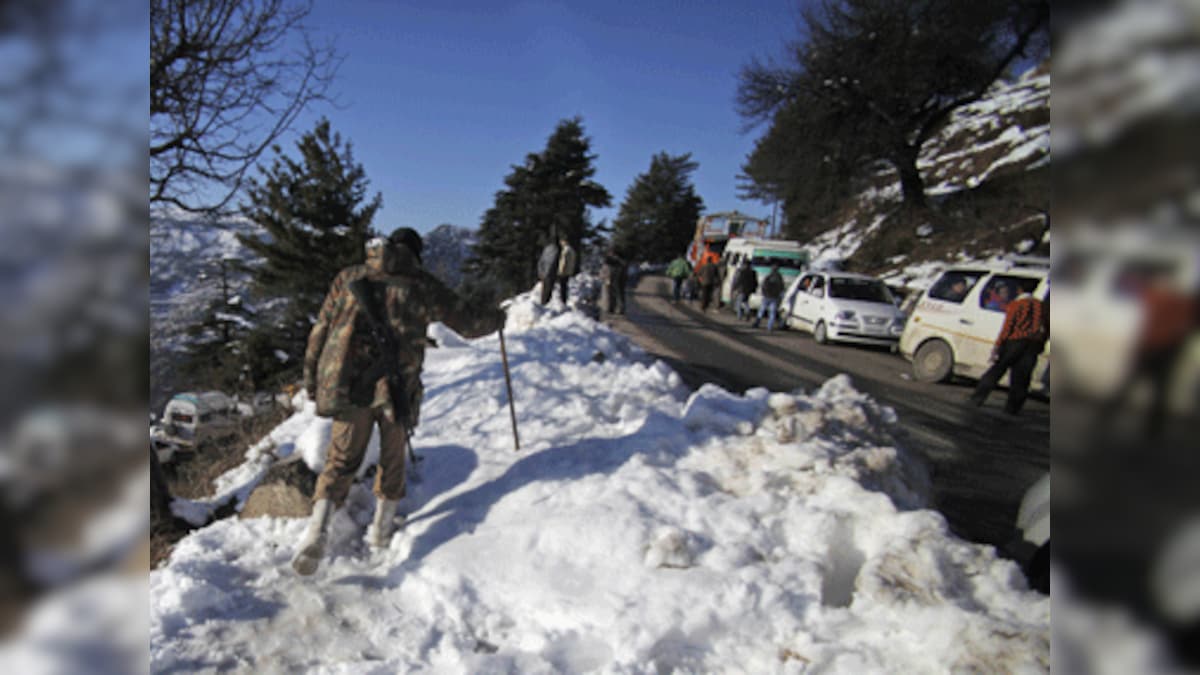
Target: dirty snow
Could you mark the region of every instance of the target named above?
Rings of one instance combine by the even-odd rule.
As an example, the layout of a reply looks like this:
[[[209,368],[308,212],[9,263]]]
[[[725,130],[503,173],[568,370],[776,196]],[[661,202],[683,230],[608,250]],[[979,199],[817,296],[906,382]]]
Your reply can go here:
[[[424,459],[401,509],[409,519],[385,551],[370,553],[361,540],[374,498],[359,484],[334,519],[329,554],[314,577],[297,578],[288,563],[306,522],[286,518],[226,519],[196,531],[179,543],[168,563],[151,573],[151,670],[218,669],[332,672],[860,672],[1045,671],[1049,669],[1050,600],[1027,590],[1018,569],[991,549],[954,538],[940,514],[928,509],[929,483],[923,465],[892,438],[896,416],[839,375],[814,392],[750,390],[743,397],[709,385],[691,393],[664,363],[651,361],[624,337],[557,303],[543,309],[525,295],[510,306],[506,337],[522,446],[514,452],[497,335],[466,341],[439,325],[430,330],[441,347],[428,351],[424,379],[427,394],[414,444]],[[218,492],[242,498],[272,460],[296,452],[319,466],[328,425],[300,398],[299,411],[247,453],[247,463],[222,477]]]

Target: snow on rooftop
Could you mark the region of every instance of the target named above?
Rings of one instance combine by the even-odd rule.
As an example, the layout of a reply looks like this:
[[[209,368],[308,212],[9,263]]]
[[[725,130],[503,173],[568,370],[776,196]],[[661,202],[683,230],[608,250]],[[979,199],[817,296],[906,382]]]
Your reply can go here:
[[[1018,569],[989,548],[958,540],[929,504],[926,468],[891,435],[897,414],[856,389],[847,376],[836,376],[816,391],[731,393],[710,385],[690,393],[665,363],[652,361],[626,338],[557,302],[541,308],[527,294],[510,304],[506,335],[522,448],[514,452],[497,335],[466,341],[439,324],[430,329],[440,347],[428,350],[424,375],[426,396],[414,443],[423,460],[401,508],[408,520],[386,551],[370,553],[361,540],[375,499],[359,484],[334,520],[329,554],[314,577],[299,578],[288,564],[305,521],[285,518],[225,519],[196,531],[178,543],[168,563],[151,573],[151,669],[315,670],[322,672],[771,672],[821,670],[826,672],[1043,671],[1049,668],[1050,600],[1027,590]],[[328,425],[301,399],[299,411],[248,452],[248,462],[222,477],[217,492],[244,494],[274,457],[300,452],[317,466]]]

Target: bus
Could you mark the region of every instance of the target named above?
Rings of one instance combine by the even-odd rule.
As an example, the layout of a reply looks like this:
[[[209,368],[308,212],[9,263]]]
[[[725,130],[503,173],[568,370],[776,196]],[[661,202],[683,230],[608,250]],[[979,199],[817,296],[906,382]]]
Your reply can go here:
[[[755,239],[738,237],[730,241],[724,250],[724,255],[721,260],[722,272],[722,281],[719,297],[722,303],[732,303],[732,284],[736,270],[743,260],[750,260],[751,267],[757,274],[760,290],[750,297],[750,306],[756,309],[761,303],[761,283],[770,272],[771,266],[779,266],[785,289],[789,288],[794,280],[809,264],[810,254],[799,242],[787,240]]]
[[[769,232],[769,224],[767,220],[753,217],[736,211],[714,213],[702,216],[698,220],[693,240],[687,251],[687,260],[694,268],[699,266],[704,259],[719,260],[730,239],[741,237],[765,239]]]

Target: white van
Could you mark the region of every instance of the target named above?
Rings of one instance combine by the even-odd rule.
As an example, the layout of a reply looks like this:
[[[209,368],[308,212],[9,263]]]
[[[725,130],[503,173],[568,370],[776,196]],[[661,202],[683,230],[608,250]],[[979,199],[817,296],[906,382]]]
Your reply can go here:
[[[750,259],[751,268],[756,272],[760,287],[763,279],[770,273],[771,266],[778,265],[786,289],[809,263],[809,253],[798,241],[743,238],[739,237],[729,240],[721,260],[723,276],[719,296],[721,303],[732,304],[732,284],[737,269],[745,259]],[[757,309],[761,303],[761,294],[757,292],[750,297],[750,307]]]
[[[1022,292],[1029,292],[1043,301],[1048,300],[1048,259],[1015,257],[1003,261],[954,267],[945,271],[920,297],[900,337],[899,352],[912,362],[914,377],[923,382],[940,382],[955,374],[977,379],[988,369],[993,348],[1003,325],[1007,304]],[[1031,390],[1048,391],[1049,340],[1039,358],[1032,376]]]
[[[895,347],[905,321],[905,317],[891,291],[881,280],[865,275],[834,271],[815,271],[802,274],[785,292],[780,310],[787,326],[812,333],[817,343],[824,344],[831,341],[839,341]]]
[[[211,442],[220,442],[233,436],[237,432],[240,416],[236,402],[226,394],[216,391],[196,393],[180,393],[172,397],[165,406],[161,421],[162,439],[171,442],[188,449],[194,449]]]

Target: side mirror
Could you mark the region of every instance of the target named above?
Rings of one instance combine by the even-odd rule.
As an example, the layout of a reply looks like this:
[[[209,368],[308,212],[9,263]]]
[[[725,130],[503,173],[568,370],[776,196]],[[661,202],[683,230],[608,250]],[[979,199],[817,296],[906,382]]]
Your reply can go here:
[[[812,295],[817,298],[824,298],[824,289],[819,288],[812,291]]]

